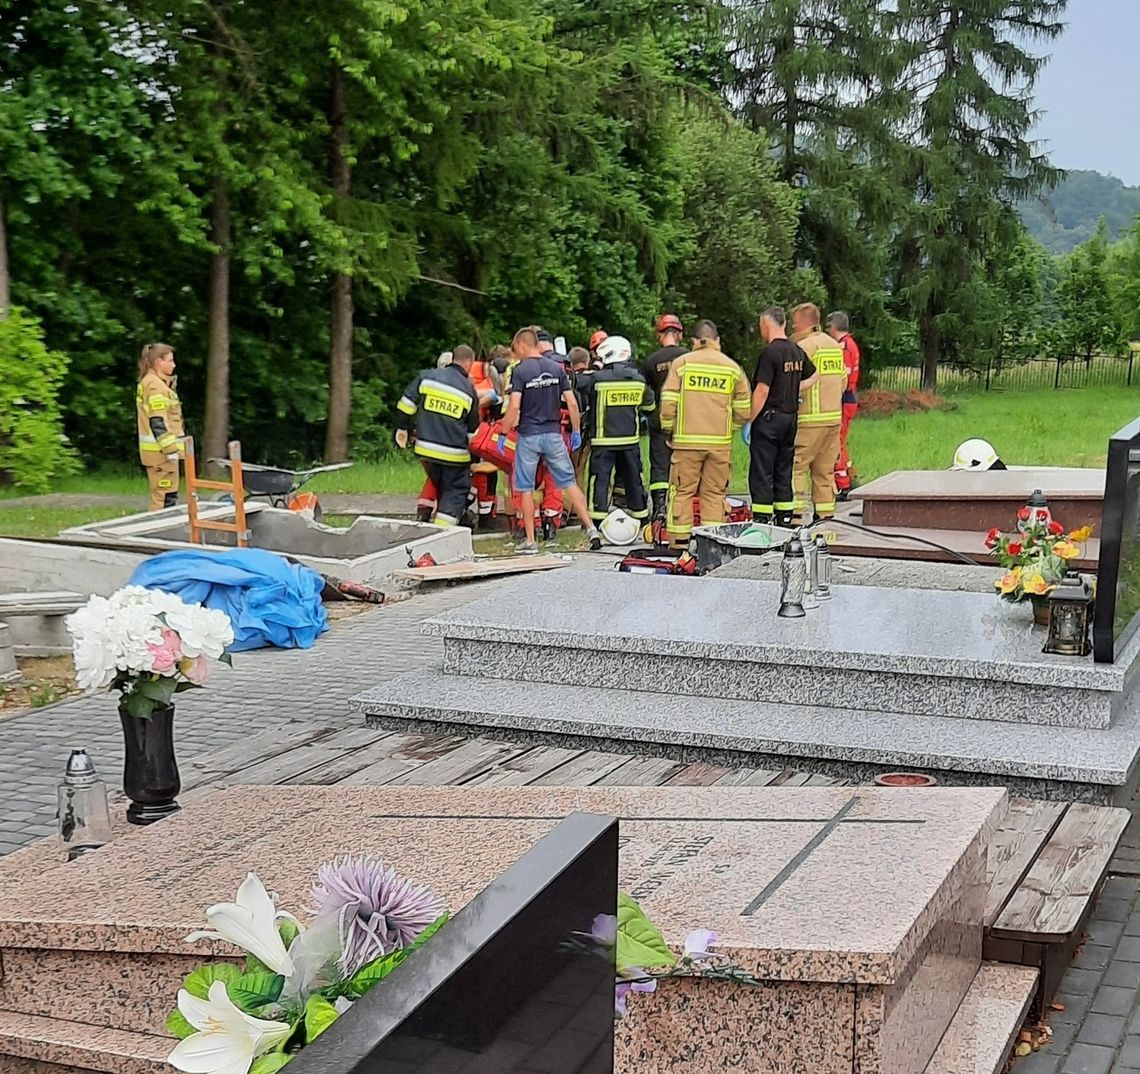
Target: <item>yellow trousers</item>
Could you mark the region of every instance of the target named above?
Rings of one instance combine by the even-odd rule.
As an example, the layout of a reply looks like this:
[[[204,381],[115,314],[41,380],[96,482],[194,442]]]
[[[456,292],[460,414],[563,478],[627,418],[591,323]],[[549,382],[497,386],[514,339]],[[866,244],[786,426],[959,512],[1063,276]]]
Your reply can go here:
[[[148,478],[150,493],[149,511],[157,511],[172,505],[179,489],[179,461],[164,459],[159,464],[145,466]],[[169,504],[166,497],[170,497]]]
[[[815,518],[834,516],[836,500],[834,471],[840,448],[840,425],[801,425],[797,427],[793,471],[794,511],[797,516],[804,515],[809,499],[814,506]]]
[[[672,545],[676,547],[688,547],[693,527],[693,499],[698,496],[702,525],[722,523],[725,518],[725,500],[731,473],[731,448],[727,447],[711,449],[674,449],[672,454],[667,525]]]

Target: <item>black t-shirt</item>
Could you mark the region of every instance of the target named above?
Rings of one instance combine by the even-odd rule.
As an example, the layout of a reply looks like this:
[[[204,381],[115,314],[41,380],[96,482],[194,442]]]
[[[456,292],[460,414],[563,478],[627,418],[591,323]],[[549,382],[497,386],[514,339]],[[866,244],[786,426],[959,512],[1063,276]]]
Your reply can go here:
[[[648,356],[643,363],[642,371],[646,381],[652,389],[657,401],[654,413],[655,419],[660,409],[661,395],[671,367],[674,360],[689,351],[687,347],[675,345],[671,345],[659,349]]]
[[[521,392],[519,430],[520,437],[559,432],[561,428],[561,406],[563,393],[570,390],[570,381],[561,363],[544,356],[524,359],[513,368],[511,379],[511,393]]]
[[[816,371],[815,366],[800,347],[789,339],[777,339],[766,345],[759,357],[753,379],[753,388],[760,383],[768,384],[770,391],[762,412],[773,410],[784,413],[797,413],[799,404],[799,390],[801,379],[812,376]]]

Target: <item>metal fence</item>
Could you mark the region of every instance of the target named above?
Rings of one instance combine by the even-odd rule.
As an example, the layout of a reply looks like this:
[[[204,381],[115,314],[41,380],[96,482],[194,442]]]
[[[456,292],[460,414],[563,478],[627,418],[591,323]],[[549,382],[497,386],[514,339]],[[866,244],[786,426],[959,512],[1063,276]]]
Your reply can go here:
[[[1014,361],[992,360],[981,366],[940,365],[938,371],[938,393],[943,394],[973,391],[1007,391],[1124,386],[1132,385],[1135,377],[1140,378],[1140,365],[1137,352],[1131,351],[1126,355],[1097,355],[1087,360],[1083,357],[1043,358]],[[922,380],[922,368],[911,366],[881,366],[867,370],[866,387],[897,392],[920,389]]]

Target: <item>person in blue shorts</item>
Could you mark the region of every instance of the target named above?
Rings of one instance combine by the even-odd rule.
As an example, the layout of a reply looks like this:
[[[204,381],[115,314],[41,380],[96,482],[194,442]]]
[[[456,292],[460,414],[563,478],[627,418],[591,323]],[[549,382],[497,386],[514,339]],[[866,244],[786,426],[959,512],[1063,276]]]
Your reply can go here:
[[[584,493],[576,482],[570,451],[580,449],[582,441],[579,406],[564,366],[543,353],[547,349],[539,340],[537,330],[529,327],[518,330],[512,342],[511,351],[518,362],[511,374],[509,403],[503,426],[504,434],[517,428],[518,435],[513,474],[513,488],[528,502],[534,490],[536,471],[540,461],[544,462],[549,476],[566,495],[584,527],[592,549],[601,548],[601,537],[590,517]],[[523,510],[525,541],[518,550],[523,554],[537,554],[533,511]],[[561,430],[561,414],[563,403],[569,415],[571,429],[569,449]]]

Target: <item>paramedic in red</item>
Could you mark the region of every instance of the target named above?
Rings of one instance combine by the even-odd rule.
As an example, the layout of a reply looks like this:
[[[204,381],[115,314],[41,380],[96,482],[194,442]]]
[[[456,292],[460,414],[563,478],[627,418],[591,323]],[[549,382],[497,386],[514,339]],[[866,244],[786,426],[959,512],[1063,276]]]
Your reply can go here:
[[[842,411],[840,437],[840,451],[835,468],[835,486],[840,498],[845,498],[852,486],[852,466],[848,455],[847,440],[849,427],[858,410],[857,388],[859,376],[860,350],[850,331],[849,315],[843,311],[834,311],[826,318],[827,333],[842,346],[848,377],[842,400]]]

